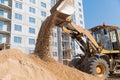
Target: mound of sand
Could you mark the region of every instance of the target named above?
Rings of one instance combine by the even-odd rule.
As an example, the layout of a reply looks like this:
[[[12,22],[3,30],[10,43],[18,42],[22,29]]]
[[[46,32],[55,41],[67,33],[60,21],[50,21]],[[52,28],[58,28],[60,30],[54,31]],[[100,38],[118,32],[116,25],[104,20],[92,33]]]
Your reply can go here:
[[[52,73],[48,71],[44,68],[41,66],[39,66],[35,63],[33,61],[28,55],[22,54],[22,52],[18,50],[14,49],[13,50],[9,50],[3,51],[0,52],[0,80],[49,80],[47,79],[53,80],[57,80],[57,79]]]
[[[25,54],[20,51],[16,49],[12,49],[10,50],[0,51],[0,80],[98,80],[98,78],[92,76],[85,73],[79,71],[75,69],[70,68],[57,62],[53,60],[49,61],[45,61],[41,60],[38,56],[34,55],[29,55]]]

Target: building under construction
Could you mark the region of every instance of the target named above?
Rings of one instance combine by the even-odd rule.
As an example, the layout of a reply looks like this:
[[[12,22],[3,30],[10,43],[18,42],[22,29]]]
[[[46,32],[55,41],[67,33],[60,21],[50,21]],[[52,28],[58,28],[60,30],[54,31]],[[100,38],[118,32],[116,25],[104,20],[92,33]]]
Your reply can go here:
[[[42,23],[49,14],[50,16],[50,12],[49,11],[53,5],[58,1],[56,0],[0,0],[0,40],[1,46],[0,44],[0,49],[15,48],[17,48],[27,53],[33,53],[34,51],[36,41],[38,33],[39,30]],[[75,41],[66,35],[61,29],[56,27],[55,29],[54,27],[53,33],[51,37],[51,54],[56,60],[61,62],[67,64],[73,55],[77,54],[80,52],[77,43],[73,42]],[[82,0],[74,0],[74,5],[75,9],[76,9],[74,14],[72,17],[74,22],[79,25],[84,26],[84,20],[83,9]]]

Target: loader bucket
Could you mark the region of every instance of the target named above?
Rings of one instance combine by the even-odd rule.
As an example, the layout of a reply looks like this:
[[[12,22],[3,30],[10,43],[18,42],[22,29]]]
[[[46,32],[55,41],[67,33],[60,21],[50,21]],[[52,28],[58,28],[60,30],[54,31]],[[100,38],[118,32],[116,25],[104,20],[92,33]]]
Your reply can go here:
[[[51,11],[51,15],[54,15],[55,16],[54,20],[55,18],[55,25],[59,26],[59,24],[61,24],[63,22],[68,21],[68,17],[70,21],[71,19],[71,15],[74,13],[73,0],[60,0],[54,5],[56,6],[53,6],[51,10],[49,11]]]
[[[57,11],[64,14],[68,15],[72,15],[74,13],[73,0],[59,0],[52,8],[50,11],[51,11],[51,15],[52,14]]]

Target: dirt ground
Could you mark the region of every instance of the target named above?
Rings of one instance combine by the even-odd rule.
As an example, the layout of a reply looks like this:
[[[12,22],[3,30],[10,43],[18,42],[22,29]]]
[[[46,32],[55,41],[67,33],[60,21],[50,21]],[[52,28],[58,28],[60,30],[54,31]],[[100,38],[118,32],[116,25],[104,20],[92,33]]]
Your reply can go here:
[[[112,75],[107,79],[105,80],[120,80],[120,75],[119,74],[115,75],[116,74]]]
[[[82,72],[77,70],[61,64],[57,62],[53,59],[52,60],[52,57],[50,61],[45,61],[41,60],[38,56],[34,55],[29,55],[25,54],[22,52],[16,49],[12,49],[10,50],[0,51],[0,80],[101,80],[93,76]]]

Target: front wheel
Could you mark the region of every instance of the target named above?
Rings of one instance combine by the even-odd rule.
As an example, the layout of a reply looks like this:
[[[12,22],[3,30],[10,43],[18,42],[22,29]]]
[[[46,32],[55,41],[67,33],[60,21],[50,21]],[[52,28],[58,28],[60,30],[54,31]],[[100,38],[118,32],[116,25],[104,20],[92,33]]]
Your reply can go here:
[[[105,60],[101,58],[90,58],[87,63],[86,68],[86,72],[94,75],[97,77],[104,79],[108,77],[109,73],[109,66]]]
[[[79,69],[81,61],[81,59],[79,58],[75,58],[73,59],[69,62],[68,66],[73,67],[77,69]]]

